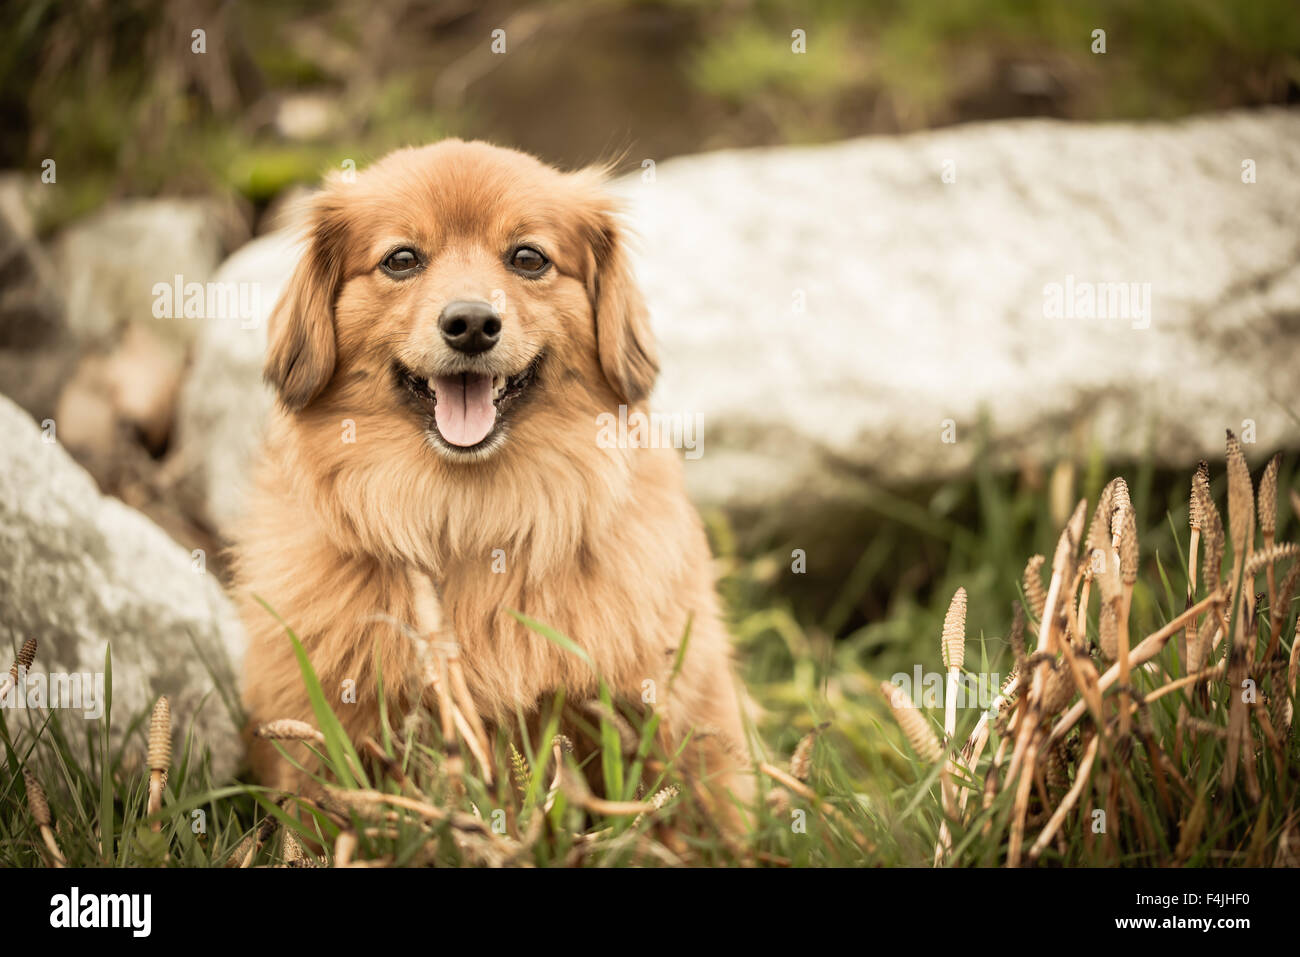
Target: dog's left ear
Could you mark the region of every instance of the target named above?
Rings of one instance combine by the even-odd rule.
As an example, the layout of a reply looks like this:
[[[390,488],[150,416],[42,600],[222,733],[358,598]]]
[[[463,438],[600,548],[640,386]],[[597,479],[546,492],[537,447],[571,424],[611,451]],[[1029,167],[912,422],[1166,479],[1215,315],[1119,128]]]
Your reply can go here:
[[[268,344],[263,376],[275,389],[285,407],[293,411],[301,410],[324,389],[334,372],[336,352],[333,306],[343,270],[343,240],[344,226],[342,211],[328,189],[309,201],[305,211],[308,221],[307,247],[286,288],[272,311],[268,327]]]
[[[588,181],[589,198],[583,225],[590,251],[587,285],[595,319],[598,355],[604,375],[623,402],[631,406],[650,396],[658,371],[658,360],[647,308],[634,276],[627,252],[625,234],[617,220],[615,203],[602,189],[589,181],[599,173],[582,174]]]

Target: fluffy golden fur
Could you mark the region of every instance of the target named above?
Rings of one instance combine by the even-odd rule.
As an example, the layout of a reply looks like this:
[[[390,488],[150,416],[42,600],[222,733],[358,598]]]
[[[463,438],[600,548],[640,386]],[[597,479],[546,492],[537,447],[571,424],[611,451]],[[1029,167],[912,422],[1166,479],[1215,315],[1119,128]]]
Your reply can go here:
[[[597,441],[597,415],[643,407],[658,370],[646,310],[626,259],[625,241],[599,171],[562,173],[524,154],[479,143],[448,141],[393,153],[348,181],[336,177],[311,203],[307,251],[270,319],[266,376],[279,395],[235,550],[238,599],[249,636],[244,695],[253,723],[312,714],[285,628],[256,599],[261,597],[299,636],[345,727],[354,738],[377,733],[379,718],[374,660],[379,659],[394,721],[417,700],[432,700],[405,624],[420,630],[436,625],[414,607],[413,575],[431,582],[440,605],[441,637],[457,641],[470,695],[485,722],[513,724],[517,707],[529,711],[562,686],[571,702],[596,697],[598,671],[618,696],[637,703],[652,680],[669,747],[694,728],[699,737],[684,765],[708,770],[714,796],[726,789],[748,796],[740,704],[702,526],[684,493],[678,452],[660,448],[603,448]],[[411,393],[410,378],[468,368],[530,380],[480,448],[465,451],[441,440],[427,401]],[[468,359],[448,349],[437,327],[441,311],[453,299],[492,302],[501,316],[500,341],[489,352]],[[290,789],[300,782],[266,742],[251,742],[254,770],[266,783]],[[586,649],[596,670],[519,623],[509,609],[554,627]],[[522,243],[542,251],[551,265],[538,277],[519,273],[508,257]],[[395,279],[383,266],[396,248],[414,250],[423,264],[410,278]],[[690,621],[690,639],[681,670],[668,689],[675,651]],[[355,681],[356,704],[339,702],[339,689]]]

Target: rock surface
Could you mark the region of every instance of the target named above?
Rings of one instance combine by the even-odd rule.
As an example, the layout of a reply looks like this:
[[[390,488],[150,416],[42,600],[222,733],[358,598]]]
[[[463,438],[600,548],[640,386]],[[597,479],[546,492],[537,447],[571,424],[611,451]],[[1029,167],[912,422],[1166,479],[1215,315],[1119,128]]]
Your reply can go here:
[[[200,321],[179,316],[155,316],[156,284],[172,284],[178,274],[187,282],[207,282],[220,263],[224,250],[238,248],[248,237],[247,227],[233,208],[215,200],[170,198],[153,200],[137,199],[111,204],[100,212],[65,229],[52,243],[52,257],[66,267],[63,273],[69,327],[81,342],[101,344],[114,342],[127,323],[145,323],[159,340],[177,343],[182,350],[198,332]]]
[[[0,648],[16,651],[28,637],[40,643],[32,674],[103,673],[107,642],[112,644],[114,735],[119,743],[129,722],[117,718],[147,712],[162,693],[171,698],[175,754],[180,754],[192,726],[196,748],[211,748],[214,773],[220,778],[234,771],[243,753],[235,721],[218,686],[237,703],[236,679],[244,641],[235,613],[215,577],[196,567],[196,560],[144,516],[113,498],[100,496],[93,480],[15,404],[0,396],[0,538]],[[85,740],[77,728],[81,710],[60,712],[70,741]]]
[[[24,198],[23,180],[11,175],[0,178],[0,389],[41,421],[53,415],[63,386],[70,377],[78,356],[76,341],[68,332],[54,266],[35,238],[30,208]]]
[[[261,378],[267,320],[302,251],[299,241],[289,232],[273,232],[252,241],[225,260],[212,282],[246,284],[257,307],[247,317],[203,322],[194,349],[194,359],[181,393],[177,429],[184,501],[193,513],[202,516],[213,529],[225,533],[239,513],[251,459],[261,438],[261,425],[274,397]]]
[[[1295,360],[1300,354],[1300,246],[1293,215],[1300,203],[1300,111],[1266,110],[1201,117],[1175,123],[1079,125],[1044,119],[975,124],[901,137],[873,137],[824,146],[722,152],[670,160],[616,184],[640,239],[636,262],[661,344],[662,372],[653,405],[663,412],[703,417],[703,455],[686,463],[689,486],[700,503],[750,506],[850,492],[862,481],[897,482],[953,476],[970,467],[985,416],[992,454],[1006,464],[1076,452],[1080,435],[1116,458],[1152,453],[1160,463],[1181,466],[1221,454],[1224,427],[1253,435],[1260,450],[1300,443],[1300,424],[1284,410],[1295,405]],[[181,445],[221,530],[238,508],[238,488],[256,438],[255,419],[270,401],[259,380],[264,324],[252,336],[211,324],[202,331],[197,368],[186,383]],[[293,267],[293,246],[268,236],[233,256],[222,270],[276,289]],[[1086,290],[1110,303],[1108,283],[1136,284],[1129,304],[1114,299],[1114,316],[1086,318]],[[1080,308],[1052,311],[1053,286]],[[1243,182],[1248,160],[1256,182]]]

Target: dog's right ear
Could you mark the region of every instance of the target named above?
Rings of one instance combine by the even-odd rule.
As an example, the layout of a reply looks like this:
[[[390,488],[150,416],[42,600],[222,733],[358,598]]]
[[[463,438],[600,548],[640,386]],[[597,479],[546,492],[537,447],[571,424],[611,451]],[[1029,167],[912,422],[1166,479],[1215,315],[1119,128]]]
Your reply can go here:
[[[340,207],[327,189],[307,204],[308,240],[304,254],[270,316],[268,327],[268,348],[264,368],[264,378],[274,388],[285,407],[293,411],[301,410],[323,390],[333,374],[336,360],[334,301],[343,276],[345,224]]]

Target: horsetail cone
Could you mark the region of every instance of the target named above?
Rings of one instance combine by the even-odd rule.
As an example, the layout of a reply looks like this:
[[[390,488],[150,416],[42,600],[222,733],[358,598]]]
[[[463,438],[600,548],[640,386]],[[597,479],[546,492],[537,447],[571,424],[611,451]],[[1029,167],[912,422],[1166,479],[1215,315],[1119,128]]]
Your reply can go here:
[[[1208,462],[1201,460],[1198,465],[1192,479],[1191,491],[1189,499],[1189,525],[1190,529],[1199,531],[1203,526],[1205,515],[1203,502],[1209,498],[1208,480],[1209,470]]]
[[[29,767],[23,767],[23,774],[29,810],[33,819],[39,827],[49,827],[52,819],[45,793],[39,782]]]
[[[807,781],[811,773],[813,749],[817,738],[829,723],[824,723],[817,726],[800,740],[790,760],[790,769],[792,776],[801,781]]]
[[[1045,714],[1054,715],[1063,710],[1069,703],[1075,692],[1075,686],[1068,665],[1061,663],[1056,663],[1050,673],[1044,686],[1042,705]]]
[[[1131,586],[1136,583],[1138,571],[1139,551],[1136,523],[1132,510],[1126,510],[1120,520],[1119,535],[1119,550],[1121,578],[1124,585]]]
[[[1261,531],[1267,536],[1275,535],[1277,514],[1277,483],[1281,454],[1277,453],[1270,460],[1261,478],[1258,492],[1259,524]]]
[[[1108,483],[1103,489],[1099,497],[1085,543],[1089,554],[1098,549],[1106,549],[1110,544],[1110,526],[1111,516],[1114,510],[1113,493],[1113,483]]]
[[[1041,621],[1044,612],[1046,599],[1046,591],[1043,584],[1041,571],[1045,561],[1045,557],[1041,555],[1034,555],[1028,560],[1023,575],[1023,580],[1026,602],[1030,612],[1035,620]]]
[[[26,671],[30,669],[34,661],[37,648],[37,639],[28,637],[22,646],[10,671],[10,675],[16,682],[20,669]]]
[[[325,735],[307,722],[294,719],[278,719],[263,724],[258,727],[255,733],[257,737],[274,740],[310,740],[321,744],[325,744]]]
[[[959,587],[951,600],[945,619],[941,649],[945,668],[958,669],[962,667],[964,660],[965,629],[967,609],[967,594],[964,587]]]
[[[1248,467],[1239,441],[1231,430],[1227,430],[1226,455],[1227,460],[1229,531],[1235,554],[1242,555],[1255,523],[1253,490]]]
[[[881,682],[881,690],[889,703],[892,712],[910,745],[922,760],[932,764],[940,762],[943,758],[943,750],[939,741],[923,715],[911,700],[899,687],[888,682]]]
[[[1110,484],[1114,512],[1132,511],[1132,504],[1129,489],[1125,480],[1121,477],[1115,477]]]
[[[1220,578],[1224,541],[1223,524],[1210,492],[1207,468],[1203,470],[1198,469],[1193,481],[1193,492],[1204,544],[1203,573],[1207,587],[1217,587]]]
[[[1081,499],[1077,504],[1059,539],[1053,562],[1053,574],[1059,569],[1064,570],[1073,558],[1083,537],[1083,530],[1086,514],[1086,501]]]
[[[1099,647],[1104,660],[1113,661],[1118,657],[1118,616],[1113,603],[1106,602],[1100,606],[1099,617]]]
[[[167,696],[163,696],[158,699],[152,713],[150,723],[148,751],[148,765],[151,770],[166,772],[170,766],[171,752],[170,708]]]

